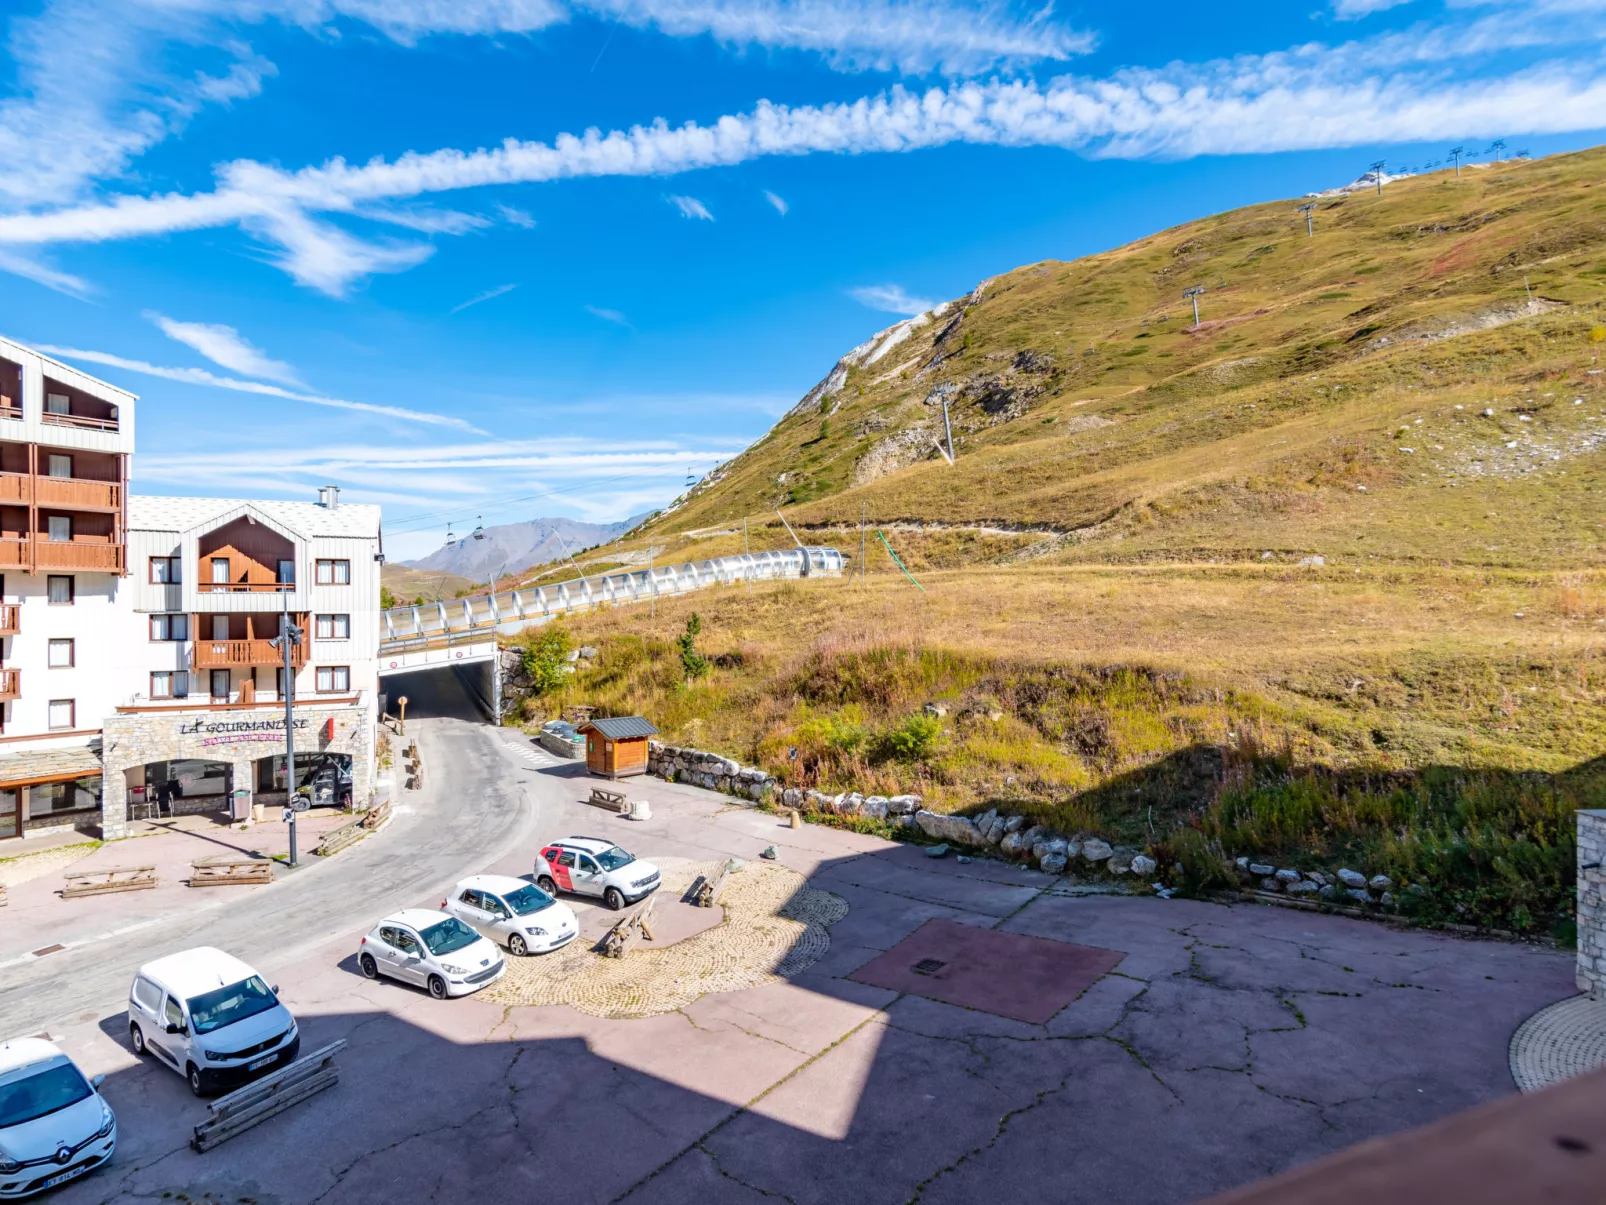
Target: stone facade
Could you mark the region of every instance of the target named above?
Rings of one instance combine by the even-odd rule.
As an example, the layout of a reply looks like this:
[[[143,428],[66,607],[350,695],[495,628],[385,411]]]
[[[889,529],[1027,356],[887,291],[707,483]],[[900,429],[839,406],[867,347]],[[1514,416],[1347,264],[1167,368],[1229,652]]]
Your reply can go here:
[[[1584,810],[1577,813],[1577,948],[1576,981],[1579,988],[1598,1000],[1606,999],[1606,810]]]
[[[102,834],[107,840],[127,835],[127,770],[158,761],[190,758],[229,763],[233,770],[233,782],[255,792],[257,759],[285,753],[283,708],[271,705],[258,709],[144,711],[121,713],[106,718],[103,725]],[[354,706],[322,707],[310,704],[295,707],[297,755],[316,753],[350,754],[352,761],[352,798],[358,810],[367,807],[375,786],[374,712],[367,700]]]

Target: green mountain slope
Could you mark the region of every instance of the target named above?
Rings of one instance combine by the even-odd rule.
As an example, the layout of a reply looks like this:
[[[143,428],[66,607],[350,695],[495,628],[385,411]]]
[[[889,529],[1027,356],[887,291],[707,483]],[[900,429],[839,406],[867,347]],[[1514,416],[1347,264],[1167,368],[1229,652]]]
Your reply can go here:
[[[1534,565],[1599,563],[1602,440],[1601,310],[1606,259],[1606,150],[1441,173],[1318,200],[1312,238],[1292,199],[1216,215],[1077,262],[1044,261],[983,282],[973,293],[885,331],[848,355],[773,430],[640,533],[650,539],[723,527],[782,508],[796,527],[856,525],[863,509],[877,523],[945,524],[983,536],[965,554],[987,559],[1022,551],[1073,559],[1278,554],[1295,551]],[[946,393],[958,462],[939,456]],[[1203,285],[1198,326],[1183,290]]]

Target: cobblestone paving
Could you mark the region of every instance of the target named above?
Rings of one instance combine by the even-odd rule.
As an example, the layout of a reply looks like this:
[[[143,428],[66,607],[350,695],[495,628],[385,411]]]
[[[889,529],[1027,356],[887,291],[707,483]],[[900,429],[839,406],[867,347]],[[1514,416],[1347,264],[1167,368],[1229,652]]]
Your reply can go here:
[[[1513,1035],[1509,1053],[1511,1073],[1519,1089],[1525,1094],[1606,1065],[1606,1002],[1581,995],[1550,1005],[1525,1021]]]
[[[509,960],[507,974],[481,997],[508,1005],[567,1004],[589,1015],[608,1018],[644,1017],[677,1011],[707,994],[738,991],[794,976],[817,962],[830,948],[829,926],[846,916],[849,905],[838,896],[810,886],[796,871],[753,862],[731,875],[720,897],[725,919],[720,925],[659,950],[641,942],[622,959],[603,958],[580,940],[551,955]],[[664,894],[682,894],[698,874],[716,874],[721,863],[659,858]]]

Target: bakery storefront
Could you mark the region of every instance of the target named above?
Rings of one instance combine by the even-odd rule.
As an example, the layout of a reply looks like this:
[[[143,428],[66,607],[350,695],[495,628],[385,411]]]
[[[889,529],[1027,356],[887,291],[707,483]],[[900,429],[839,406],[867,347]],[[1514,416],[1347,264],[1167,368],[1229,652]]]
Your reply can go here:
[[[242,818],[253,804],[285,803],[285,718],[283,708],[270,705],[259,709],[195,710],[141,707],[122,708],[104,722],[102,748],[104,776],[101,798],[102,832],[107,839],[124,836],[130,821],[189,811],[223,811]],[[297,784],[312,787],[318,801],[368,806],[374,783],[374,716],[360,696],[347,703],[333,702],[295,706],[294,733]]]

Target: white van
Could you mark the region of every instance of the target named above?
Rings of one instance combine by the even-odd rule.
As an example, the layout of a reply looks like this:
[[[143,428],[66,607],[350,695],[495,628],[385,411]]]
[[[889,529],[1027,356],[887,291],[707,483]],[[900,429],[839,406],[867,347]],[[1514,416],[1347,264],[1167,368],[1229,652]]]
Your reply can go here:
[[[150,962],[138,970],[129,997],[129,1036],[136,1055],[150,1054],[185,1077],[197,1097],[235,1089],[258,1075],[292,1062],[299,1052],[300,1037],[295,1020],[278,1000],[276,994],[250,966],[217,948],[199,947]]]
[[[117,1141],[115,1116],[97,1091],[104,1077],[86,1078],[69,1057],[51,1042],[37,1038],[23,1038],[0,1043],[0,1200],[20,1199],[82,1176],[110,1160]]]

